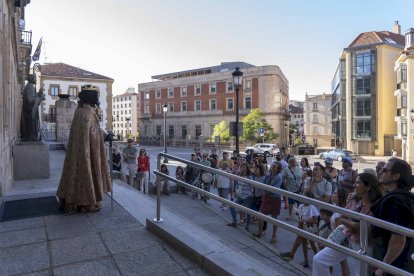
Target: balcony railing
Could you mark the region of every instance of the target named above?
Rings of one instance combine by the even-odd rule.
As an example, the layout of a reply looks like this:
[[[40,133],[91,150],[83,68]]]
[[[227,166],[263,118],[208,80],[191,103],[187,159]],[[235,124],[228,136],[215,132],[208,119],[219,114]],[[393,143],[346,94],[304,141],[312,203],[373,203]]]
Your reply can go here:
[[[32,32],[30,31],[20,31],[20,44],[27,45],[32,45],[31,41],[32,37]]]

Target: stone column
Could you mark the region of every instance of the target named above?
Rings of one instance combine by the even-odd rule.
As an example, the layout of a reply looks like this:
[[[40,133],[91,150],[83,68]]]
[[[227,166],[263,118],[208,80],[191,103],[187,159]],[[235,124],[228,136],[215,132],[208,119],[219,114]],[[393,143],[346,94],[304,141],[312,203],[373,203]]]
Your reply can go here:
[[[69,100],[69,98],[65,97],[61,97],[61,95],[59,95],[59,99],[57,100],[55,104],[56,112],[56,139],[59,143],[63,141],[63,135],[64,131],[69,133],[75,110],[78,104],[74,102]]]

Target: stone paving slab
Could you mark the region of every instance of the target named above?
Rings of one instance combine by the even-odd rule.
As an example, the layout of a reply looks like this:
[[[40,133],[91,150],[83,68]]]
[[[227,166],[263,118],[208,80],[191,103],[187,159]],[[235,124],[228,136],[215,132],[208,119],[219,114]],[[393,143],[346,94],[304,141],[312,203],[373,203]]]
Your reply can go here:
[[[167,275],[209,275],[196,264],[171,247],[166,247],[165,243],[149,231],[116,202],[112,211],[109,198],[105,197],[101,212],[88,214],[56,215],[4,222],[0,222],[0,275],[85,275]]]
[[[37,243],[14,247],[4,248],[0,249],[0,270],[1,274],[5,275],[9,275],[23,273],[27,273],[33,271],[38,271],[48,269],[50,265],[49,260],[49,255],[47,250],[47,246],[46,242],[40,242],[42,243]]]
[[[0,248],[10,247],[23,245],[28,244],[41,242],[45,242],[46,240],[46,236],[45,229],[43,228],[31,228],[33,229],[29,229],[13,231],[5,232],[1,233],[0,238]]]
[[[113,261],[110,258],[106,259],[102,259],[94,261],[90,261],[79,263],[53,268],[53,274],[56,276],[73,276],[86,275],[113,276],[122,275],[118,271]]]

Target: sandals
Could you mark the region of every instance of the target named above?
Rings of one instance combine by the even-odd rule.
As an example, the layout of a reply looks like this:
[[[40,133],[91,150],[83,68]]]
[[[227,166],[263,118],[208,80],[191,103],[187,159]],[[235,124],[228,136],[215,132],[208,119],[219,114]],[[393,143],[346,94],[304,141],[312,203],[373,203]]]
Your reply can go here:
[[[276,237],[272,237],[270,241],[271,244],[273,244],[277,242],[277,238]]]

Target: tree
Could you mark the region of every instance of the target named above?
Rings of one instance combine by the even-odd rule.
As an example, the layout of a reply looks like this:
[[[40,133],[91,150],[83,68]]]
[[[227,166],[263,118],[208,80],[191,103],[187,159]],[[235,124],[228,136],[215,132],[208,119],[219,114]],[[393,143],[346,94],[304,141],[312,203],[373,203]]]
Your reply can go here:
[[[229,132],[229,127],[225,121],[223,120],[214,126],[213,134],[212,135],[210,139],[210,142],[214,142],[215,136],[219,136],[221,142],[226,142],[230,139]]]
[[[249,140],[255,142],[261,142],[262,140],[267,141],[272,141],[277,139],[278,134],[274,133],[273,129],[269,123],[263,118],[263,115],[260,109],[252,109],[249,114],[242,118],[240,122],[243,122],[243,134],[241,137],[241,141],[245,141]],[[258,133],[260,128],[264,128],[264,137],[259,137]]]

